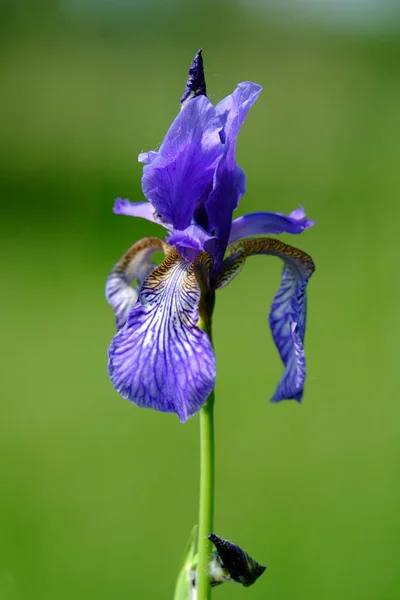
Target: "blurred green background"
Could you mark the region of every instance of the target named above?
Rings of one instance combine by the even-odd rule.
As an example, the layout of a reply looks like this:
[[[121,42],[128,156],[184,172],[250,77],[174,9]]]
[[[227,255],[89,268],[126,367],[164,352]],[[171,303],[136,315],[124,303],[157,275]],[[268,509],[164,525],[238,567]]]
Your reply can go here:
[[[5,600],[144,599],[171,598],[184,546],[197,514],[199,448],[197,417],[182,427],[175,416],[138,409],[117,396],[107,378],[106,351],[114,330],[114,317],[104,298],[104,281],[112,265],[135,240],[147,235],[163,235],[158,225],[113,215],[111,208],[116,195],[141,200],[139,152],[157,147],[177,111],[189,64],[197,48],[203,46],[210,99],[216,101],[232,91],[238,81],[250,79],[265,87],[238,139],[238,161],[248,175],[248,189],[237,214],[258,210],[289,212],[302,204],[318,225],[290,242],[312,254],[318,268],[309,286],[309,316],[307,336],[308,379],[303,403],[267,403],[283,371],[268,330],[267,309],[279,283],[281,264],[265,257],[250,260],[241,276],[217,297],[214,327],[218,366],[216,418],[217,442],[216,533],[242,546],[269,569],[252,589],[226,584],[212,593],[215,599],[396,599],[400,597],[399,373],[397,343],[399,332],[398,234],[400,182],[400,41],[392,18],[363,27],[290,13],[267,12],[255,3],[168,3],[52,2],[32,4],[2,1],[0,13],[0,167],[2,286],[2,345],[0,407],[0,598]]]

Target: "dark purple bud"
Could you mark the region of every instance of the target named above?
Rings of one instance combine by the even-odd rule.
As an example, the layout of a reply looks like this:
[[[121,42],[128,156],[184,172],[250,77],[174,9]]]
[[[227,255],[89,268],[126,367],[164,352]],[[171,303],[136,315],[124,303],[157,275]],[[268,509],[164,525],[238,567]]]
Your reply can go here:
[[[228,571],[231,579],[247,587],[253,584],[267,568],[262,566],[244,551],[239,547],[226,540],[222,539],[213,533],[208,536],[210,541],[214,544],[222,563],[222,567]]]
[[[182,105],[191,98],[202,95],[206,96],[206,84],[204,74],[202,52],[201,48],[196,54],[193,60],[190,68],[185,90],[180,102]]]

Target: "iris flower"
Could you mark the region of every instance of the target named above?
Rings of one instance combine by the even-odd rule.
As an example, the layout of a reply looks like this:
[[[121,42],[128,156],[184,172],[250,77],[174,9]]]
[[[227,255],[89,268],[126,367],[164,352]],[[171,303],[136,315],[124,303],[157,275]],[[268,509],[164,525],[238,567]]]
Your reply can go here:
[[[286,399],[301,401],[306,374],[303,343],[306,323],[306,286],[315,266],[309,256],[277,239],[253,236],[284,233],[299,234],[312,225],[300,207],[288,215],[269,212],[258,212],[232,219],[246,188],[246,177],[235,159],[237,136],[249,110],[260,94],[262,87],[252,82],[239,83],[233,92],[214,106],[207,97],[201,50],[192,62],[180,111],[167,132],[159,150],[139,154],[139,161],[143,163],[142,190],[147,201],[135,203],[120,199],[115,200],[114,213],[142,218],[163,225],[167,232],[165,241],[150,236],[135,243],[114,267],[107,280],[106,296],[116,315],[117,332],[109,347],[109,374],[113,385],[120,395],[139,406],[177,414],[183,423],[200,409],[215,386],[216,370],[215,357],[209,335],[199,324],[200,317],[207,322],[214,293],[228,284],[241,271],[248,256],[261,254],[279,257],[283,262],[282,281],[272,304],[269,321],[272,334],[284,366],[284,372],[271,401],[276,402]],[[154,253],[161,250],[166,257],[158,266],[152,259]]]

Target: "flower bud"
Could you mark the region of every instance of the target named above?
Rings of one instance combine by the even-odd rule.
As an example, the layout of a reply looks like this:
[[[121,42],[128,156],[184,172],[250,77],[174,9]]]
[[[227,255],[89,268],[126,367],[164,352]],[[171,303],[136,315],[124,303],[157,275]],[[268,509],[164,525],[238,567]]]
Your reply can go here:
[[[236,582],[240,583],[246,587],[251,586],[266,569],[266,567],[262,566],[238,546],[217,536],[214,532],[208,536],[210,540],[214,545],[217,551],[221,561],[221,567],[228,572],[231,579]]]

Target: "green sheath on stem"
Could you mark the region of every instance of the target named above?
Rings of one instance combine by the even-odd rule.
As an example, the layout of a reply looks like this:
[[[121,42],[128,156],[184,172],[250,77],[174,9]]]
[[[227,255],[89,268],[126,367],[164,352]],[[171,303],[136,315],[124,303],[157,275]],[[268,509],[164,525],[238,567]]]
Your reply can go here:
[[[174,600],[191,600],[193,587],[192,584],[192,573],[195,572],[197,560],[197,539],[198,529],[197,525],[193,527],[187,547],[185,551],[181,568],[176,585],[174,596]]]

